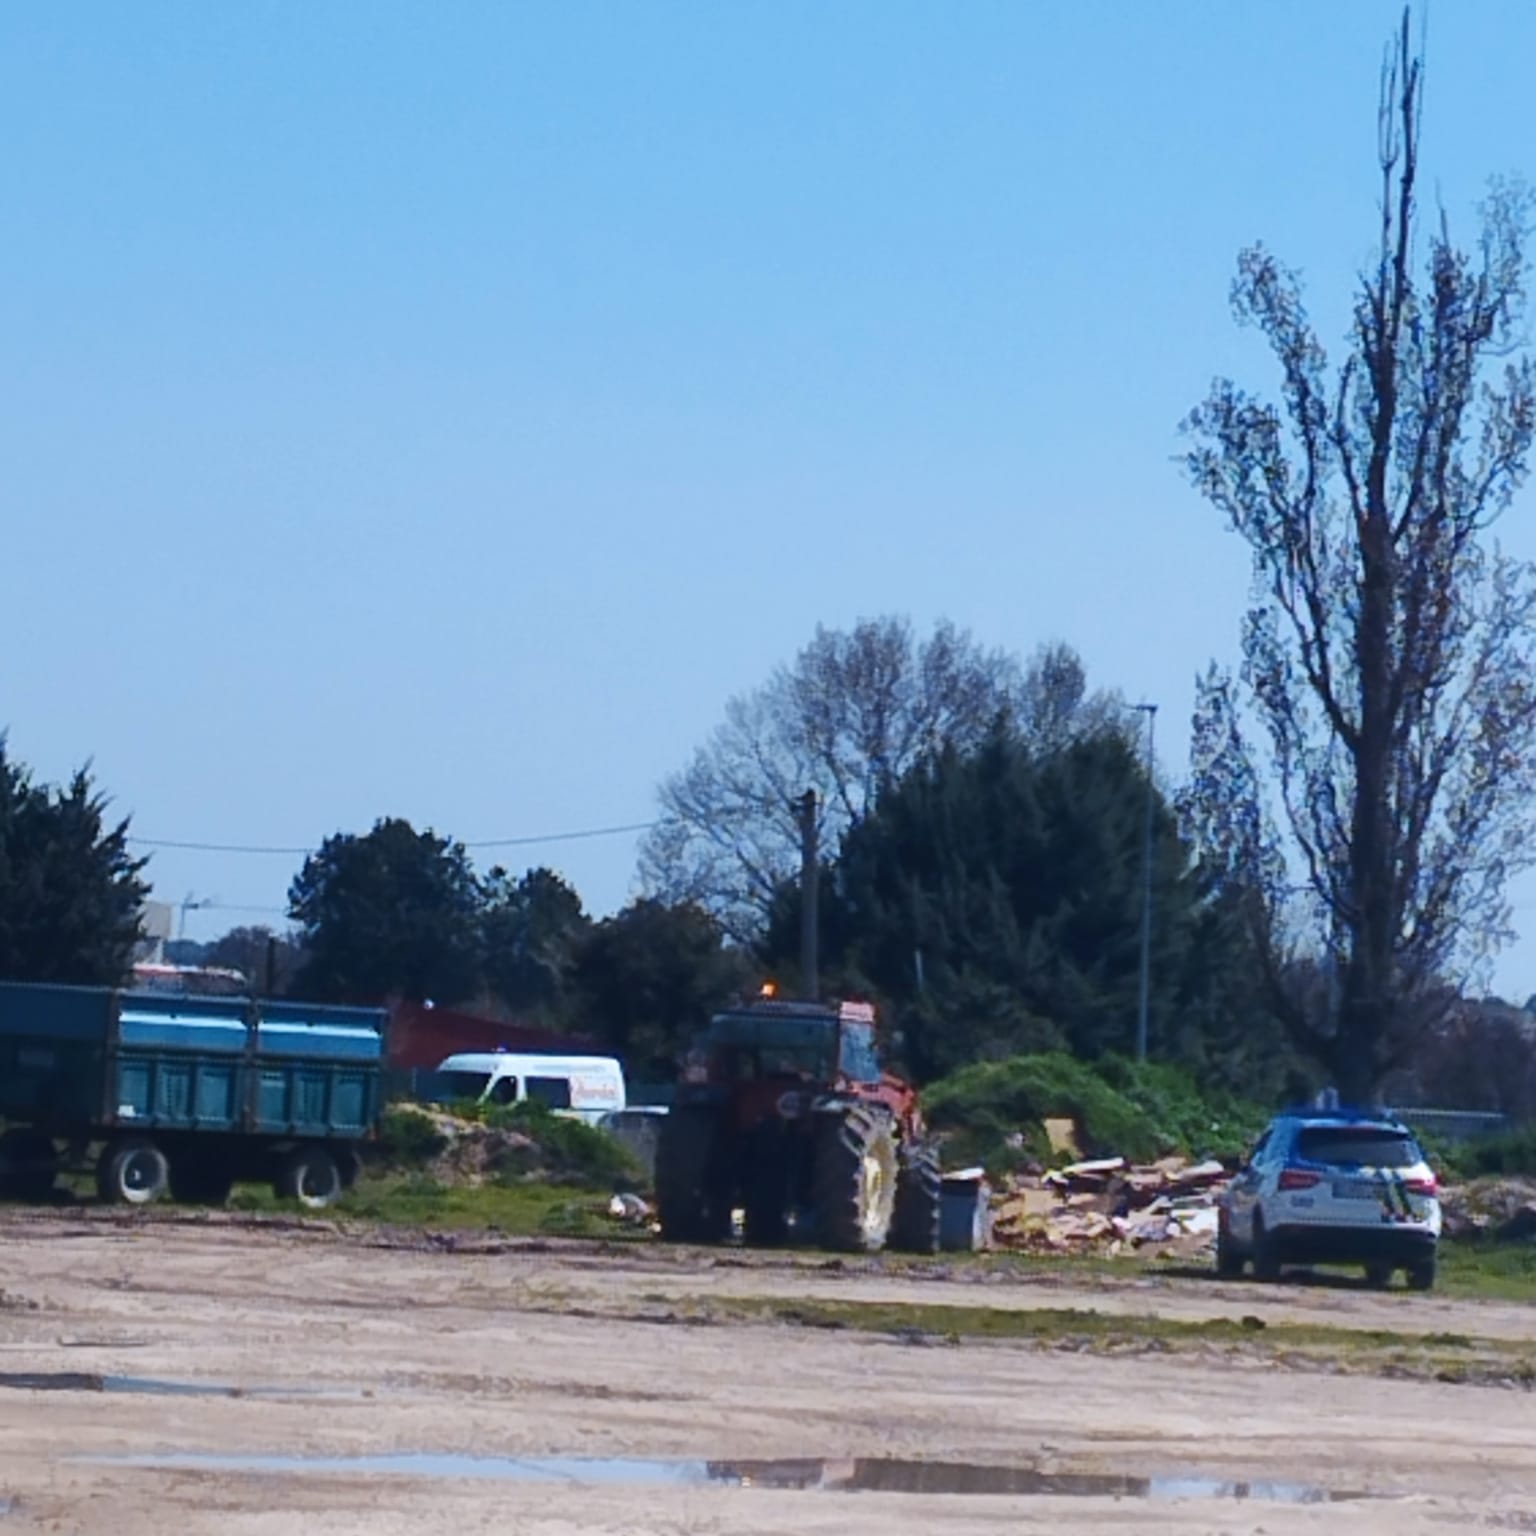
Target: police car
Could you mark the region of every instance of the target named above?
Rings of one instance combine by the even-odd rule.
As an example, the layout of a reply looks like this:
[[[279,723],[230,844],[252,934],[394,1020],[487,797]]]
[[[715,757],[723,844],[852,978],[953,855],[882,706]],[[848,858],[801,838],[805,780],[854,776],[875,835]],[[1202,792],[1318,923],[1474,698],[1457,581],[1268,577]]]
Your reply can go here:
[[[1368,1111],[1296,1109],[1276,1116],[1223,1196],[1218,1209],[1217,1271],[1234,1278],[1249,1264],[1256,1279],[1278,1280],[1283,1264],[1361,1264],[1371,1285],[1386,1286],[1401,1268],[1411,1289],[1428,1290],[1433,1286],[1442,1219],[1436,1177],[1410,1129],[1392,1116]]]

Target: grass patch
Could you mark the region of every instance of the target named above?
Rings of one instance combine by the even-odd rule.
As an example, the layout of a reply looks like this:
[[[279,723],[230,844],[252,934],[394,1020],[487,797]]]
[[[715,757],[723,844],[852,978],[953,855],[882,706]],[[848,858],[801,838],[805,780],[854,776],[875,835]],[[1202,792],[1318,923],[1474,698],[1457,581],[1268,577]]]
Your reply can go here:
[[[1450,1334],[1332,1327],[1323,1324],[1269,1323],[1255,1316],[1188,1321],[1148,1315],[1127,1316],[1073,1308],[1013,1309],[977,1306],[743,1297],[702,1303],[709,1321],[773,1322],[798,1327],[875,1333],[913,1341],[958,1343],[966,1339],[1016,1342],[1036,1347],[1094,1353],[1219,1352],[1304,1368],[1529,1388],[1536,1386],[1536,1356],[1527,1344]]]
[[[1451,1295],[1528,1303],[1536,1302],[1536,1243],[1521,1241],[1504,1242],[1464,1238],[1442,1241],[1439,1246],[1437,1288]]]
[[[493,1182],[474,1187],[448,1185],[420,1173],[364,1176],[324,1215],[396,1226],[445,1231],[481,1230],[508,1236],[540,1236],[598,1237],[614,1240],[643,1235],[606,1219],[607,1191],[529,1181]],[[290,1213],[303,1212],[296,1202],[281,1200],[265,1185],[238,1186],[230,1202],[232,1208],[250,1212]]]

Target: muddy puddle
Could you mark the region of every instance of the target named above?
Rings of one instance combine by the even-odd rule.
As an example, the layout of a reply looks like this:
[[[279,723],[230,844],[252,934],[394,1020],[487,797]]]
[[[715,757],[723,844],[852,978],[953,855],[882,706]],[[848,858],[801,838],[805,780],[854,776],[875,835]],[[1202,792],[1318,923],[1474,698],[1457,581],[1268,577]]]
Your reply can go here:
[[[615,1485],[719,1486],[917,1494],[1119,1498],[1162,1500],[1249,1500],[1308,1505],[1370,1498],[1369,1494],[1287,1482],[1225,1480],[1181,1473],[1148,1477],[1041,1470],[985,1464],[900,1459],[708,1460],[607,1459],[568,1457],[494,1457],[424,1453],[336,1457],[180,1453],[145,1457],[95,1457],[88,1460],[158,1470],[197,1470],[232,1473],[395,1475],[437,1480],[477,1480]]]
[[[362,1397],[363,1393],[339,1389],[264,1385],[246,1386],[217,1382],[183,1381],[146,1377],[88,1372],[0,1372],[0,1390],[123,1393],[170,1396],[259,1397],[321,1399]]]

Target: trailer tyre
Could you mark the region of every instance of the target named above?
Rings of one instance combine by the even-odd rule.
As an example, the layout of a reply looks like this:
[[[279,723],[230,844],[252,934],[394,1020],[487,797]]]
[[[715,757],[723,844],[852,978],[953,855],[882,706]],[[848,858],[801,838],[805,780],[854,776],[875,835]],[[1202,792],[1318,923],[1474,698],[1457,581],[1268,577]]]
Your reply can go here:
[[[145,1205],[160,1199],[166,1192],[169,1181],[169,1164],[164,1151],[147,1139],[132,1137],[113,1143],[105,1150],[97,1167],[97,1191],[104,1203]]]
[[[320,1210],[333,1205],[343,1192],[343,1180],[335,1158],[323,1147],[300,1146],[286,1156],[276,1184],[277,1193],[281,1198],[295,1199],[307,1209]]]

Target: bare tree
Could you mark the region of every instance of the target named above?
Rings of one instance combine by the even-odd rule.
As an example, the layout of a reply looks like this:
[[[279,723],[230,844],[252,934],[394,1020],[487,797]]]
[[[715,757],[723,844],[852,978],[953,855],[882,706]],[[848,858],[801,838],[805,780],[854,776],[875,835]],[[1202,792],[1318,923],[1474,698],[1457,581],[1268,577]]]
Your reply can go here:
[[[1005,720],[1059,742],[1069,738],[1074,720],[1089,728],[1114,714],[1104,696],[1088,696],[1081,663],[1068,646],[1044,649],[1026,675],[1006,652],[986,649],[946,621],[920,641],[903,618],[861,620],[849,633],[821,628],[790,665],[778,668],[764,687],[729,701],[723,722],[686,768],[663,783],[659,792],[665,817],[641,845],[641,877],[647,893],[703,906],[739,941],[759,934],[778,886],[799,867],[799,836],[795,803],[808,787],[817,790],[822,808],[819,836],[824,853],[834,851],[843,832],[862,816],[884,784],[904,774],[923,754],[950,742],[969,749]]]
[[[1378,256],[1361,278],[1344,360],[1333,377],[1303,304],[1300,281],[1261,247],[1243,252],[1232,296],[1237,318],[1265,334],[1284,378],[1280,407],[1220,380],[1186,425],[1196,438],[1187,471],[1252,550],[1256,594],[1243,628],[1242,699],[1224,677],[1206,679],[1197,713],[1194,784],[1223,857],[1265,900],[1268,946],[1310,945],[1338,978],[1337,1002],[1326,1022],[1297,1030],[1349,1096],[1369,1096],[1403,1048],[1402,1019],[1426,1020],[1423,1002],[1508,936],[1507,877],[1532,860],[1523,816],[1536,789],[1536,695],[1532,682],[1536,594],[1531,568],[1504,555],[1487,535],[1523,480],[1536,419],[1536,373],[1530,360],[1512,356],[1524,313],[1528,202],[1518,189],[1494,184],[1473,255],[1453,246],[1445,216],[1425,222],[1417,206],[1422,72],[1406,14],[1383,67],[1379,129],[1381,195]],[[1240,722],[1250,709],[1268,742],[1269,773],[1257,769]],[[1415,277],[1415,239],[1428,244],[1426,271]],[[1271,820],[1261,800],[1267,784],[1279,811]]]

